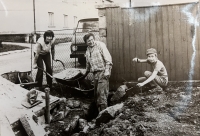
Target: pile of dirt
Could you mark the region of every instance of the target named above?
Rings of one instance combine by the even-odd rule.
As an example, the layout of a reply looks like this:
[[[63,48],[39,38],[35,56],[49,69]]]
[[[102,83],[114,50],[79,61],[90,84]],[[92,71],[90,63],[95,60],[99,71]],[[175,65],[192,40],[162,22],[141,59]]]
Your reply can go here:
[[[144,135],[153,136],[173,135],[188,136],[196,136],[200,135],[200,102],[200,92],[198,88],[197,89],[198,84],[182,83],[171,83],[163,92],[155,93],[151,93],[147,90],[143,90],[144,92],[140,94],[133,94],[133,96],[129,97],[122,102],[124,102],[124,106],[121,111],[117,113],[116,118],[105,124],[101,124],[100,126],[95,129],[90,131],[88,135],[90,136],[99,135],[106,136],[110,135],[121,136],[121,135],[125,136],[132,135],[140,136]],[[132,91],[139,92],[135,87]]]
[[[161,136],[165,135],[192,136],[199,136],[200,134],[200,91],[198,87],[200,83],[182,83],[178,82],[176,83],[170,83],[166,89],[162,92],[155,92],[153,93],[148,91],[148,88],[142,90],[135,87],[129,90],[126,94],[121,100],[114,104],[123,103],[124,106],[115,114],[115,118],[111,120],[107,123],[102,123],[90,129],[87,134],[89,136],[106,136],[110,135],[117,136],[127,136],[131,135],[140,136]],[[64,132],[71,119],[75,116],[80,115],[84,118],[83,114],[79,113],[75,113],[68,116],[63,120],[58,122],[51,123],[49,131],[51,131],[50,135],[67,135]],[[82,135],[78,131],[75,135]]]

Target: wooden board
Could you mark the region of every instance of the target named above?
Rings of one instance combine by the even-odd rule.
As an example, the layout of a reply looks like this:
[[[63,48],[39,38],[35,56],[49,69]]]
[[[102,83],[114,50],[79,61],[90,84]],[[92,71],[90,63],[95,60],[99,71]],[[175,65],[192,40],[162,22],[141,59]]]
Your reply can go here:
[[[175,49],[174,45],[175,47],[174,42],[174,25],[173,25],[175,20],[174,15],[174,8],[173,6],[169,6],[168,9],[168,17],[169,23],[168,21],[169,25],[168,23],[169,29],[169,48],[170,52],[169,56],[170,60],[170,67],[169,72],[170,70],[169,80],[174,80],[176,79],[175,76],[176,78],[175,73]],[[172,60],[174,61],[171,61]]]
[[[183,73],[179,72],[183,70],[182,67],[183,69],[182,64],[182,53],[181,55],[182,49],[182,45],[179,43],[181,43],[180,22],[180,13],[179,6],[174,6],[174,11],[173,9],[174,13],[173,11],[175,21],[174,22],[174,43],[175,47],[174,49],[175,53],[174,57],[176,58],[175,61],[175,70],[174,68],[176,77],[177,80],[180,80],[182,76],[180,75]],[[177,46],[178,45],[180,46]]]
[[[129,34],[129,13],[128,9],[122,9],[123,19],[123,25],[124,33],[123,31],[124,46],[123,50],[124,58],[123,57],[124,61],[123,59],[125,66],[125,72],[126,70],[125,77],[123,77],[127,80],[130,80],[131,77],[130,76],[131,69],[129,68],[131,68],[130,63],[131,59],[130,58],[130,49]]]
[[[20,120],[22,124],[22,125],[24,128],[28,136],[45,136],[46,134],[45,130],[44,129],[41,125],[37,123],[33,120],[31,115],[28,115],[27,114],[23,115],[21,118],[20,116]]]
[[[8,132],[12,129],[9,129],[10,126],[8,125],[12,125],[13,126],[15,122],[17,122],[22,115],[26,114],[35,113],[38,111],[42,110],[45,106],[45,100],[41,97],[45,95],[43,92],[39,92],[38,95],[38,100],[43,100],[43,103],[40,104],[32,108],[28,109],[21,105],[21,103],[26,97],[27,92],[28,94],[28,90],[25,89],[20,87],[19,85],[14,84],[9,81],[5,79],[0,76],[0,98],[2,102],[0,104],[0,115],[2,123],[1,128],[6,128],[4,131],[5,135],[7,132],[8,134],[13,132]],[[50,103],[52,103],[60,99],[51,95]]]
[[[130,22],[129,27],[130,43],[130,56],[131,70],[130,74],[133,79],[137,79],[137,63],[133,62],[132,63],[132,59],[136,57],[136,47],[135,49],[136,45],[136,40],[135,35],[136,37],[135,32],[135,20],[134,13],[135,15],[135,10],[129,9],[129,20]]]
[[[170,51],[169,48],[169,28],[168,23],[169,25],[168,16],[168,11],[167,7],[162,7],[162,23],[163,21],[162,29],[163,29],[162,33],[163,37],[162,36],[163,40],[163,63],[165,66],[167,70],[168,74],[169,76],[171,72],[170,70],[170,66],[169,51]]]

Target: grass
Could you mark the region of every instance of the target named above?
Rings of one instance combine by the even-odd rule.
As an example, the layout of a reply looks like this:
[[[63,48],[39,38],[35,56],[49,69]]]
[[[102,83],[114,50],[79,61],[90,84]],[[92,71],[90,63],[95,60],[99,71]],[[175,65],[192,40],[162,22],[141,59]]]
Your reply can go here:
[[[29,47],[25,47],[17,45],[4,45],[0,47],[0,53],[5,52],[17,50],[22,50],[27,48]]]

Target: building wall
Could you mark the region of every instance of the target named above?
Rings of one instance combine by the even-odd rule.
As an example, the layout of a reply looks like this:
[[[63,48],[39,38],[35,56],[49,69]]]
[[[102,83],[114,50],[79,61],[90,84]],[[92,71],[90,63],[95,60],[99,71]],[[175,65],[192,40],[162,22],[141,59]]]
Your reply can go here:
[[[102,4],[101,0],[35,0],[36,22],[36,31],[44,31],[48,29],[57,30],[69,28],[72,30],[77,23],[78,19],[82,18],[97,17],[98,17],[98,11],[99,10],[95,9],[95,4]],[[0,30],[0,34],[17,33],[29,33],[34,31],[34,26],[33,5],[33,0],[29,1],[30,0],[17,0],[19,1],[11,0],[7,0],[5,1],[1,1],[0,6],[0,15],[1,21]],[[48,12],[53,12],[54,14],[54,24],[53,26],[49,26],[49,16]],[[68,17],[68,25],[66,28],[64,25],[64,14],[69,16]],[[77,17],[76,22],[74,22],[74,16],[76,16]]]

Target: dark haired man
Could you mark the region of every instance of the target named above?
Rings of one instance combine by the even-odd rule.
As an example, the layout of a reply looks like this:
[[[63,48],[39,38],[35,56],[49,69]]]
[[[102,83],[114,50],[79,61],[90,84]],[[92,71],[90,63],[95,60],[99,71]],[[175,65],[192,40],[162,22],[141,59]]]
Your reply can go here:
[[[87,34],[83,37],[83,38],[86,44],[88,45],[85,56],[86,56],[86,70],[85,77],[89,72],[93,73],[95,89],[94,97],[95,97],[96,104],[98,108],[99,112],[107,108],[107,101],[109,90],[109,78],[111,74],[112,63],[112,59],[110,54],[106,46],[103,42],[97,41],[95,41],[95,36],[91,33]]]
[[[44,69],[43,62],[43,60],[46,67],[46,72],[52,75],[51,61],[51,57],[50,57],[51,55],[53,60],[54,58],[54,51],[55,53],[54,46],[55,46],[54,43],[55,40],[53,31],[49,30],[45,32],[43,37],[41,37],[38,39],[34,48],[34,53],[33,68],[35,69],[39,67],[40,68]],[[43,75],[43,71],[40,69],[38,69],[35,82],[38,82],[38,87],[42,87]],[[52,86],[52,78],[47,75],[46,74],[47,83],[51,89]]]

